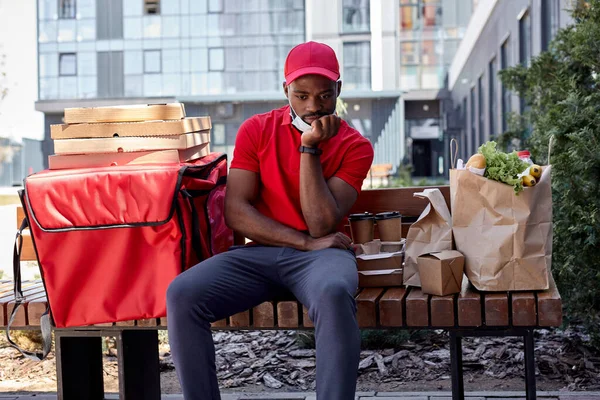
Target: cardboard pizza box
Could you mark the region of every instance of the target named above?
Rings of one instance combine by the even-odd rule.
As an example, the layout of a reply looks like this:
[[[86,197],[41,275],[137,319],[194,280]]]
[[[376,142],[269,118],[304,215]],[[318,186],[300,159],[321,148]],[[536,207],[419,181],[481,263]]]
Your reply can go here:
[[[54,150],[55,154],[81,154],[102,153],[165,150],[172,149],[181,150],[196,146],[210,142],[210,131],[202,131],[173,136],[135,137],[94,138],[86,139],[63,139],[54,141]]]
[[[115,137],[148,136],[162,136],[179,135],[187,133],[209,130],[212,128],[210,117],[189,117],[180,120],[162,121],[129,122],[107,123],[92,123],[70,124],[61,124],[51,125],[51,139],[94,138]]]
[[[64,120],[67,124],[90,123],[150,121],[159,120],[178,120],[186,117],[183,103],[170,103],[168,104],[155,104],[116,106],[102,107],[70,108],[64,109]]]
[[[53,170],[60,169],[90,168],[97,167],[104,167],[122,165],[151,164],[176,163],[192,161],[210,154],[210,143],[200,145],[183,150],[166,150],[135,152],[111,153],[88,154],[66,155],[53,155],[49,156],[49,169]]]

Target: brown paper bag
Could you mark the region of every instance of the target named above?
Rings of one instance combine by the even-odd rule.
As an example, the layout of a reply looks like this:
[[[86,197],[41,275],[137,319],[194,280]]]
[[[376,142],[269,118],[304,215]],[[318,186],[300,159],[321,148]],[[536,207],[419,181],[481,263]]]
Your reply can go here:
[[[542,175],[536,186],[527,188],[516,196],[512,186],[482,177],[465,170],[451,169],[450,175],[452,219],[454,238],[457,250],[465,255],[465,272],[469,280],[478,290],[489,291],[544,290],[549,287],[548,272],[551,266],[552,242],[552,217],[551,166],[542,167]]]
[[[417,265],[417,259],[420,255],[445,250],[451,250],[453,245],[452,238],[452,219],[444,198],[439,189],[426,189],[422,192],[418,193],[414,193],[414,196],[428,199],[430,203],[421,214],[419,218],[409,229],[406,240],[404,275],[404,285],[421,287]]]

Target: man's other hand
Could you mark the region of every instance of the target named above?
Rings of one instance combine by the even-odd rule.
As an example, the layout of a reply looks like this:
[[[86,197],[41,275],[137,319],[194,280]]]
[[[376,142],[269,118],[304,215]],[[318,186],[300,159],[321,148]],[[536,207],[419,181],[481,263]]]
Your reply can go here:
[[[320,238],[309,238],[306,248],[310,251],[315,250],[319,250],[328,248],[351,249],[351,239],[346,235],[342,233],[338,232],[324,236]]]
[[[342,120],[336,115],[326,115],[316,120],[311,123],[312,130],[302,134],[302,145],[308,147],[316,147],[321,143],[337,135]]]

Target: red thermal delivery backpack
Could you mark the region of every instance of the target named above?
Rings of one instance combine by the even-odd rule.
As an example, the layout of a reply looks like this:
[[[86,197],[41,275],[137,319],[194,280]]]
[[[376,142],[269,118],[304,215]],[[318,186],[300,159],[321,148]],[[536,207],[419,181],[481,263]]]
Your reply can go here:
[[[180,164],[152,164],[42,171],[26,178],[20,196],[26,216],[15,240],[14,274],[16,302],[11,321],[19,304],[25,301],[21,291],[20,262],[21,232],[29,226],[50,308],[41,320],[42,336],[50,336],[49,312],[56,328],[62,328],[123,321],[165,317],[167,287],[177,275],[212,255],[226,251],[233,243],[233,232],[226,226],[223,212],[227,172],[226,154],[212,153],[202,159]]]

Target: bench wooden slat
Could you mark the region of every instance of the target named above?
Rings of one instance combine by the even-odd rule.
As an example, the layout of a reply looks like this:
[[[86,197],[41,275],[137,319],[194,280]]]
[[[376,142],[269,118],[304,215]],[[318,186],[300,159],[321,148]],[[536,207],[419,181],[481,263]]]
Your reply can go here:
[[[5,292],[0,299],[0,323],[6,326],[14,305],[14,291]],[[40,294],[41,294],[45,297],[44,289],[41,281],[30,281],[22,283],[22,291],[27,300]],[[22,306],[17,312],[14,322],[14,326],[26,326],[26,315],[25,306]]]
[[[422,327],[427,327],[429,324],[428,305],[429,301],[429,295],[423,293],[420,288],[412,287],[406,299],[406,320],[407,326]]]
[[[25,296],[32,291],[36,291],[43,287],[42,281],[23,281],[21,284],[21,290]],[[10,285],[10,287],[7,287],[4,291],[0,293],[0,303],[9,301],[14,298],[14,285]]]
[[[27,300],[30,300],[26,303],[27,325],[32,326],[39,326],[41,317],[47,309],[47,301],[45,293],[39,295]]]
[[[26,298],[25,301],[17,311],[13,323],[13,327],[23,327],[28,325],[28,307],[31,302],[35,300],[41,300],[45,304],[46,300],[45,291],[41,283],[34,285],[27,290],[23,292]],[[15,304],[14,298],[3,304],[4,311],[5,315],[3,319],[7,324]],[[37,323],[36,325],[39,325],[39,317]],[[44,309],[45,312],[45,305]]]
[[[508,295],[505,293],[490,293],[484,295],[485,321],[485,325],[490,326],[509,326],[509,306]]]
[[[536,307],[536,301],[534,293],[530,292],[525,292],[521,293],[513,293],[511,297],[512,307],[512,324],[515,326],[535,326],[537,322]]]
[[[458,325],[461,327],[478,327],[482,325],[482,319],[481,296],[464,276],[462,283],[461,293],[458,296]]]
[[[270,328],[275,326],[274,310],[274,306],[273,302],[265,302],[253,308],[252,312],[253,316],[253,326],[260,328]]]
[[[456,295],[448,295],[446,296],[431,296],[430,302],[431,316],[431,326],[436,327],[451,327],[455,326],[455,320],[456,322],[454,311],[455,309]]]
[[[360,328],[373,327],[377,327],[377,302],[384,292],[384,288],[365,288],[356,296],[357,314],[357,320]]]
[[[230,317],[230,326],[233,327],[249,327],[250,325],[250,312],[251,311],[248,310],[235,314]]]
[[[127,321],[123,321],[117,322],[116,321],[115,326],[123,326],[128,327],[135,326],[135,321],[133,320],[129,320]]]
[[[557,327],[562,325],[563,318],[561,297],[558,291],[553,277],[550,274],[549,279],[549,289],[537,294],[538,321],[538,325],[542,327]]]
[[[34,248],[32,239],[30,235],[23,235],[23,245],[21,251],[20,260],[23,261],[37,261],[37,257]]]
[[[281,301],[277,303],[277,310],[278,326],[282,328],[297,328],[299,325],[299,309],[297,301]]]
[[[350,213],[361,213],[367,211],[374,213],[389,211],[400,211],[402,215],[409,216],[419,216],[428,204],[427,200],[413,197],[413,193],[420,192],[429,187],[417,187],[413,188],[402,188],[402,190],[394,189],[383,189],[363,190],[352,208]],[[437,187],[433,186],[430,188],[439,188],[443,195],[450,209],[450,195],[449,186],[445,186]]]
[[[153,327],[157,326],[157,320],[154,318],[148,318],[150,319],[145,319],[137,320],[137,326],[148,327]]]
[[[309,328],[314,328],[314,323],[310,318],[308,310],[309,309],[305,306],[303,306],[303,326]]]
[[[161,317],[159,320],[159,325],[162,326],[167,326],[167,318],[165,317]]]
[[[17,230],[20,226],[22,221],[25,217],[25,213],[23,208],[22,206],[18,206],[16,211],[16,224]]]
[[[388,288],[379,301],[380,321],[380,325],[384,327],[400,327],[404,324],[403,320],[405,301],[407,293],[407,289],[403,287]]]
[[[227,319],[222,319],[211,323],[211,327],[218,328],[223,328],[227,327],[228,323]],[[164,325],[162,325],[162,321],[161,324],[162,326],[167,326],[166,317]]]
[[[0,297],[2,297],[4,293],[13,291],[14,289],[14,282],[10,281],[3,281],[1,282],[0,283]]]

